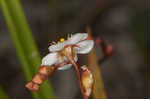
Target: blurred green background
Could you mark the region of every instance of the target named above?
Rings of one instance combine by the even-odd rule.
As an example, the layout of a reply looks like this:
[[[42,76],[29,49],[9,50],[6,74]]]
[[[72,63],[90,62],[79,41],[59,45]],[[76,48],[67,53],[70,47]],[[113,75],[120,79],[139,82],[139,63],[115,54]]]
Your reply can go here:
[[[94,37],[102,37],[107,43],[111,43],[115,50],[115,54],[104,63],[100,65],[101,70],[105,88],[108,99],[150,99],[150,60],[149,62],[150,56],[150,30],[149,26],[150,22],[150,1],[146,0],[140,1],[142,0],[19,0],[23,9],[24,10],[20,10],[20,4],[18,4],[18,0],[0,0],[0,4],[1,8],[0,13],[0,62],[1,66],[0,73],[0,99],[8,99],[8,97],[11,99],[33,99],[31,93],[24,87],[26,83],[26,79],[30,80],[37,70],[38,66],[40,63],[40,56],[42,57],[48,53],[48,47],[52,41],[58,41],[60,37],[67,38],[68,33],[86,32],[86,25],[90,25],[92,28]],[[49,79],[52,85],[45,83],[42,90],[37,94],[33,93],[35,99],[53,99],[54,97],[57,99],[81,99],[80,91],[78,86],[76,74],[73,68],[66,71],[59,71],[55,72],[53,76]],[[99,59],[102,57],[101,48],[96,47],[97,55]],[[85,59],[86,57],[84,55],[80,57],[80,63],[86,63]],[[29,34],[32,34],[36,42],[32,41],[32,36]],[[31,58],[33,50],[36,53]],[[23,12],[27,19],[26,21],[24,17]],[[20,54],[18,54],[20,58],[17,57],[17,52]],[[32,72],[30,75],[28,71]],[[13,40],[16,45],[14,46]],[[16,47],[18,50],[16,52]],[[39,50],[40,55],[38,53]],[[21,54],[22,53],[26,55]]]

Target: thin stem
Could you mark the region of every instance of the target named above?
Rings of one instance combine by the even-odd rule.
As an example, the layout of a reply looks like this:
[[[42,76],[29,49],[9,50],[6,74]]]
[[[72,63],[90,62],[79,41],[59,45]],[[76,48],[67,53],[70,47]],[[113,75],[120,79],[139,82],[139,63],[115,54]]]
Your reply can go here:
[[[84,94],[84,90],[81,82],[80,70],[79,70],[78,66],[74,60],[73,59],[69,61],[73,64],[73,65],[77,73],[79,85],[80,85],[80,89],[83,97],[83,99],[88,99],[88,97]]]
[[[75,46],[73,45],[74,46],[70,45],[68,46],[67,46],[60,52],[63,56],[68,57],[66,58],[70,61],[68,62],[71,63],[74,67],[77,73],[78,79],[79,84],[80,88],[83,98],[84,99],[88,99],[88,98],[84,92],[84,90],[81,80],[82,82],[81,78],[80,71],[77,64],[76,63],[74,59],[75,53],[73,47]]]
[[[96,53],[94,47],[92,50],[88,55],[88,60],[89,68],[93,74],[95,82],[93,88],[93,99],[107,99],[106,93],[104,88],[104,84],[102,78],[101,72],[99,66],[99,65],[96,60],[97,60],[97,58]],[[93,39],[92,34],[92,29],[89,27],[87,27],[87,32],[89,36],[90,39]],[[101,43],[101,42],[102,41],[98,42]],[[101,40],[100,38],[99,40]]]
[[[80,85],[80,89],[83,96],[83,99],[88,99],[88,95],[87,97],[84,93],[84,91],[81,81],[80,71],[77,64],[76,63],[72,58],[70,61],[73,65],[77,73],[79,85]],[[68,64],[68,62],[64,62],[55,66],[57,67],[55,68],[58,68],[66,64]]]

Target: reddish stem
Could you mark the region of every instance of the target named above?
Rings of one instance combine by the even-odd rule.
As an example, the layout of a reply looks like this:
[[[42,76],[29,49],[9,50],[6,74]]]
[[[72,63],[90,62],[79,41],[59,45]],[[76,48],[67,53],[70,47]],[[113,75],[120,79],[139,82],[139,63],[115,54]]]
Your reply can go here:
[[[79,68],[74,59],[75,55],[74,48],[73,50],[74,45],[69,45],[67,46],[60,52],[63,56],[67,57],[69,61],[74,67],[77,73],[78,79],[79,84],[80,88],[83,98],[84,99],[88,99],[88,98],[84,92],[84,89],[81,81],[81,77]]]
[[[73,64],[73,65],[77,73],[79,85],[80,85],[80,89],[83,97],[83,99],[88,99],[88,95],[87,97],[84,93],[84,91],[81,81],[80,71],[78,67],[78,66],[74,60],[73,59],[69,61]]]

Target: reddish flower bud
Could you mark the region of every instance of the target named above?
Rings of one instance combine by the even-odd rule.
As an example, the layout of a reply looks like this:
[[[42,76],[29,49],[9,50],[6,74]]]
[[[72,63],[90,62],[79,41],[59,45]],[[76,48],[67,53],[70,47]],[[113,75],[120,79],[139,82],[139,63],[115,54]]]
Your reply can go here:
[[[93,89],[94,79],[92,74],[86,66],[82,66],[81,68],[83,71],[81,75],[81,79],[82,85],[84,89],[85,95],[89,97],[91,94]]]
[[[105,49],[105,54],[108,56],[112,56],[113,54],[113,49],[112,45],[107,45]]]

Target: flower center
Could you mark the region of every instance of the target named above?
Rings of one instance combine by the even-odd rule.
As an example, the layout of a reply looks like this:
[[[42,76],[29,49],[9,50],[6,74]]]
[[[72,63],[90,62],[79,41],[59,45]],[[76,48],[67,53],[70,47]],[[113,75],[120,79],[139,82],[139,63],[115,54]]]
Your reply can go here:
[[[60,38],[60,40],[56,43],[58,44],[65,41],[65,39],[64,38]]]
[[[58,44],[65,41],[65,39],[64,38],[60,38],[58,42],[56,43]],[[69,34],[67,38],[68,41],[71,37],[72,35],[73,34]]]
[[[64,56],[69,60],[70,60],[74,59],[75,55],[75,53],[72,46],[70,45],[66,46],[64,46],[66,47],[62,49],[60,53]]]

